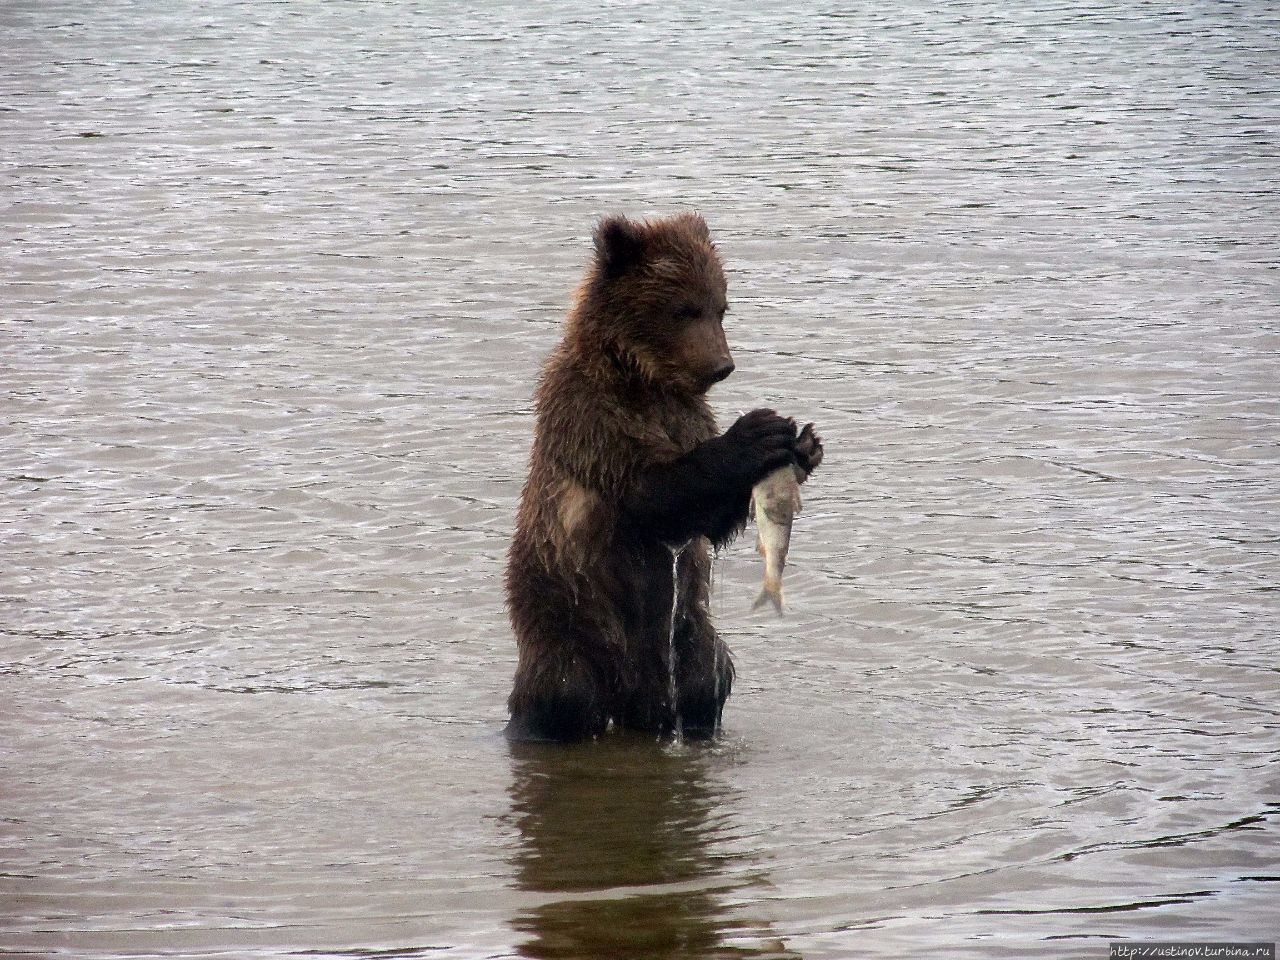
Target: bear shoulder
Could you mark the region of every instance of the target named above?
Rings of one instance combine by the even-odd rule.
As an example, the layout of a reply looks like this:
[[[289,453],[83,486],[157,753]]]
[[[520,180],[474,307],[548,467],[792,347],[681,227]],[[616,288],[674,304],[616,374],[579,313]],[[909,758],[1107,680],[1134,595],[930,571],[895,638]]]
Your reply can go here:
[[[533,457],[551,466],[558,476],[605,496],[616,497],[638,470],[657,459],[676,454],[670,439],[653,417],[642,413],[601,385],[591,373],[578,367],[560,350],[548,362],[535,395],[537,422]]]

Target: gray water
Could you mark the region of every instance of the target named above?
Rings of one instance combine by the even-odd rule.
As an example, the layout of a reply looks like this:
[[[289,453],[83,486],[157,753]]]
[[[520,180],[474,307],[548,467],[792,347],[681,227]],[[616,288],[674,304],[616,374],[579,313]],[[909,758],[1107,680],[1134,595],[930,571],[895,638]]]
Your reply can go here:
[[[1275,940],[1279,934],[1280,368],[1280,8],[1270,3],[1062,3],[728,4],[158,3],[11,0],[0,6],[0,411],[0,954],[80,957],[1103,958],[1112,939]],[[739,370],[711,396],[722,423],[763,404],[818,424],[827,444],[792,545],[786,619],[748,611],[762,571],[746,535],[716,562],[713,610],[740,672],[720,739],[706,746],[613,738],[572,748],[508,747],[499,734],[514,657],[499,581],[533,425],[529,397],[604,212],[650,215],[686,209],[709,218],[730,272],[730,334]]]

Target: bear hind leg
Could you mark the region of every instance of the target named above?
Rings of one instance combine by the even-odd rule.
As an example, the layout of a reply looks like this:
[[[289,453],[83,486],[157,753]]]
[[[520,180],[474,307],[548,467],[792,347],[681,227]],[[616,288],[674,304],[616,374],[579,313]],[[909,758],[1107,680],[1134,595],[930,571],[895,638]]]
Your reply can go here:
[[[607,693],[604,684],[589,664],[569,654],[539,657],[531,670],[518,669],[508,704],[511,717],[505,731],[509,739],[569,741],[587,739],[604,733],[608,726]]]
[[[678,666],[678,709],[681,729],[685,736],[694,739],[704,739],[713,736],[719,727],[724,705],[730,694],[735,674],[731,656],[727,646],[709,627],[697,640],[686,645]]]

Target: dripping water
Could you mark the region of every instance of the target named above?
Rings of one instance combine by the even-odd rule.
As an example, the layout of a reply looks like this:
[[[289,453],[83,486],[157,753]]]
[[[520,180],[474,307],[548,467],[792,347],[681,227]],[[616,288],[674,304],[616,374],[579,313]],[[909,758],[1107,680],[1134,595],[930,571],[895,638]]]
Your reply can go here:
[[[680,594],[679,562],[688,542],[677,547],[671,545],[672,563],[672,603],[669,620],[668,641],[668,702],[672,715],[675,734],[680,734],[680,719],[678,707],[677,669],[675,640]]]
[[[723,588],[721,565],[723,559],[720,548],[717,546],[713,548],[708,590],[708,604],[714,598],[718,606],[720,602],[720,592]],[[715,700],[717,704],[721,703],[723,684],[723,674],[722,663],[719,653],[719,642],[712,651],[713,661],[712,665],[714,680]],[[719,728],[721,712],[718,707],[714,727]]]

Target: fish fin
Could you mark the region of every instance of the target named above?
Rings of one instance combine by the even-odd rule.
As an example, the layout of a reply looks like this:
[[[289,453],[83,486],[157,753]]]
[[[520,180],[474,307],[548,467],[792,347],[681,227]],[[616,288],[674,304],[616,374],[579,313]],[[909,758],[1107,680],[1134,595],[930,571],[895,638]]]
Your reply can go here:
[[[769,587],[763,587],[751,607],[753,611],[759,609],[767,602],[771,603],[776,613],[780,616],[783,614],[783,606],[781,588],[771,590]]]

